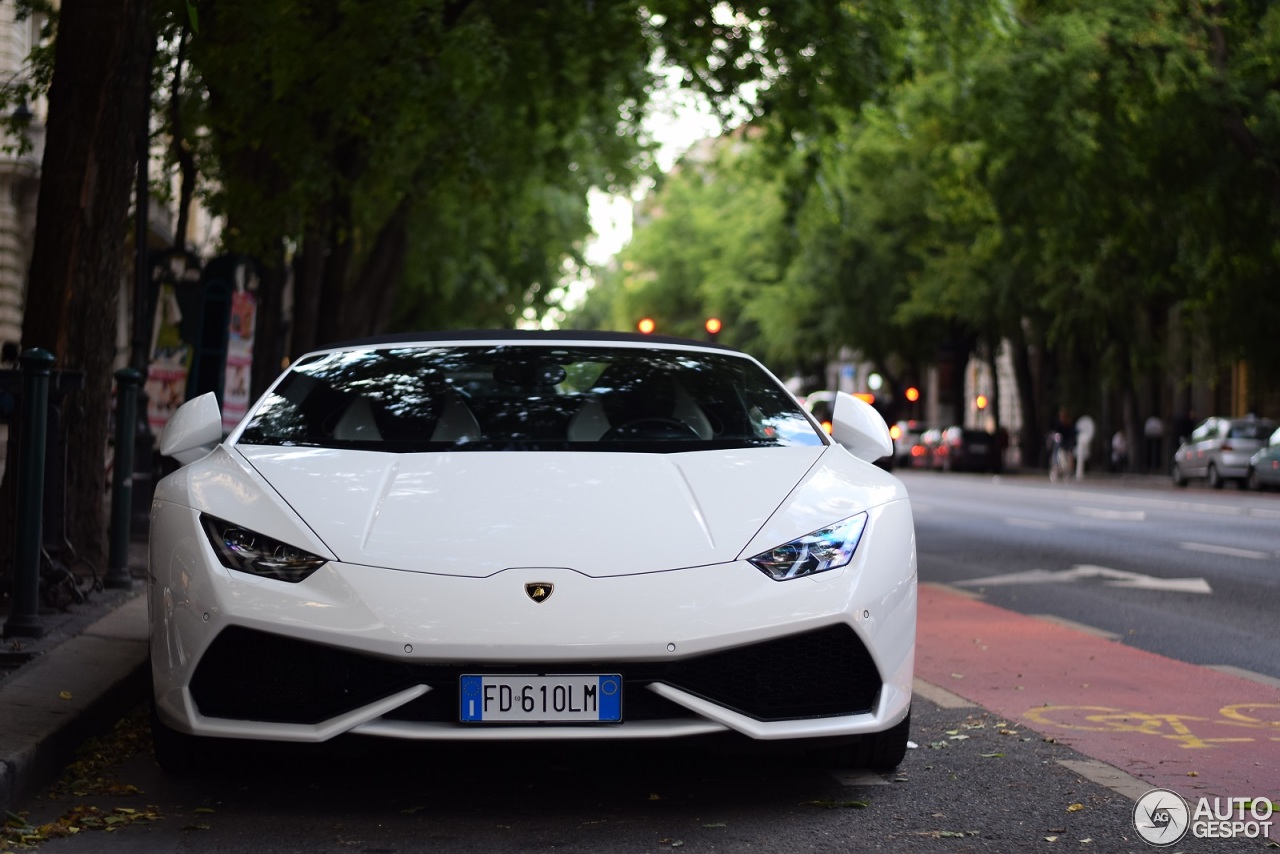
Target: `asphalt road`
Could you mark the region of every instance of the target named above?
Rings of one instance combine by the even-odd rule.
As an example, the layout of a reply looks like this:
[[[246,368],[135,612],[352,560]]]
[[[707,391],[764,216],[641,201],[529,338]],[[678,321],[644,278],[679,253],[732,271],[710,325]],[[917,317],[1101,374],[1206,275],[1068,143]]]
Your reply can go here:
[[[1029,850],[1150,851],[1133,828],[1134,801],[1148,785],[1070,747],[1069,730],[1034,726],[1020,713],[994,712],[935,686],[949,675],[946,667],[916,695],[910,751],[896,774],[877,776],[851,769],[833,771],[789,756],[727,755],[696,742],[641,746],[425,746],[352,739],[305,751],[229,745],[217,767],[187,779],[162,775],[150,759],[143,707],[121,722],[111,738],[92,744],[49,795],[23,808],[42,852],[345,852],[708,851],[1024,851]],[[921,581],[948,586],[930,598],[946,603],[964,590],[1013,613],[1044,615],[1112,633],[1120,643],[1195,665],[1227,665],[1276,676],[1277,629],[1272,618],[1280,575],[1280,496],[1048,484],[1037,480],[907,472],[904,476],[916,505]],[[1266,840],[1189,840],[1170,851],[1265,851]],[[1066,637],[1060,624],[1036,617],[1037,637]],[[1136,751],[1165,733],[1130,727]],[[958,692],[978,687],[972,677],[949,686]],[[56,839],[58,822],[75,832]],[[1264,740],[1269,733],[1256,727],[1246,733]],[[938,658],[937,650],[921,650],[921,660]],[[953,645],[970,647],[970,638],[956,636]],[[1086,666],[1108,668],[1106,656]],[[1072,639],[1093,637],[1068,628]]]
[[[114,751],[118,766],[78,768],[53,796],[32,802],[27,819],[35,824],[62,820],[86,830],[41,844],[40,851],[115,854],[164,852],[408,854],[412,852],[659,852],[669,850],[735,852],[1011,852],[1066,849],[1100,852],[1140,852],[1153,850],[1137,837],[1132,821],[1134,801],[1081,775],[1082,756],[1023,727],[975,708],[943,708],[921,697],[912,715],[916,743],[897,773],[883,778],[855,771],[832,772],[787,759],[732,756],[689,745],[571,748],[496,747],[438,748],[347,742],[318,751],[230,751],[223,767],[189,779],[165,778],[148,758],[143,738]],[[1213,841],[1211,851],[1260,851],[1266,843],[1252,840]]]
[[[906,472],[901,474],[911,493],[916,523],[921,582],[941,582],[982,594],[986,602],[1026,614],[1048,614],[1113,634],[1126,644],[1194,664],[1234,666],[1280,679],[1280,494],[1170,487],[1160,481],[1133,488],[1109,481],[1054,484],[1033,476],[1004,477]]]

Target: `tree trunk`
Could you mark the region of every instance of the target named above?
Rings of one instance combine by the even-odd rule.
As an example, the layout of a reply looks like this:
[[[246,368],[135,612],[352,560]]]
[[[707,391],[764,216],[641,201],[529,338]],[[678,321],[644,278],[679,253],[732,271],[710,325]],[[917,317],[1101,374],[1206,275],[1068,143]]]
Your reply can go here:
[[[115,353],[118,294],[126,275],[126,241],[140,131],[144,120],[146,82],[151,54],[150,0],[63,0],[59,19],[35,237],[22,336],[23,348],[41,347],[54,352],[57,370],[84,372],[84,388],[68,397],[62,420],[67,426],[66,533],[80,558],[104,569],[105,521],[104,517],[105,461]]]
[[[1036,391],[1034,371],[1025,333],[1019,323],[1012,328],[1013,333],[1010,337],[1010,347],[1023,421],[1022,431],[1019,439],[1022,467],[1036,467],[1040,464],[1044,450],[1044,437]]]
[[[283,245],[271,257],[263,259],[260,268],[259,297],[251,379],[251,398],[256,400],[277,377],[281,370],[285,358],[290,355],[288,343],[291,331],[284,315],[286,285],[289,273]]]

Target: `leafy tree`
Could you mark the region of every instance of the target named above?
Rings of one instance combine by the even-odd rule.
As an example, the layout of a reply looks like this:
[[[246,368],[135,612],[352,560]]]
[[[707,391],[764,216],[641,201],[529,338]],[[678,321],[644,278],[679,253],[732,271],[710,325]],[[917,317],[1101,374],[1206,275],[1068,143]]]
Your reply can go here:
[[[779,282],[781,250],[777,222],[783,211],[775,183],[760,180],[758,165],[743,157],[738,141],[726,138],[713,152],[705,149],[692,150],[667,177],[650,210],[641,212],[641,218],[652,217],[649,226],[638,230],[631,244],[618,257],[622,277],[612,303],[612,326],[632,330],[640,317],[653,317],[660,333],[692,338],[705,338],[704,322],[713,315],[724,323],[718,340],[738,346],[754,346],[759,322],[744,310],[750,292]]]
[[[66,517],[69,539],[79,558],[101,570],[105,568],[103,495],[104,463],[110,409],[118,295],[125,268],[122,264],[139,138],[147,112],[145,96],[152,42],[150,3],[144,0],[101,3],[90,0],[63,0],[56,18],[57,36],[48,91],[48,115],[36,229],[22,331],[23,349],[42,348],[54,353],[56,370],[81,373],[84,388],[65,398],[63,422],[74,427],[66,447]],[[4,507],[4,518],[11,518],[12,507]],[[0,548],[12,548],[11,537]]]

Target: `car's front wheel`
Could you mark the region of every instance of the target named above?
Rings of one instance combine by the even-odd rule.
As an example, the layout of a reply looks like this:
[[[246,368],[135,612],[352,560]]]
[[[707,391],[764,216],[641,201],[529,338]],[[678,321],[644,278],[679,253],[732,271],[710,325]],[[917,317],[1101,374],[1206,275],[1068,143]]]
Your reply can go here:
[[[203,739],[172,729],[161,720],[156,708],[153,695],[151,702],[151,732],[155,759],[160,768],[165,772],[176,775],[185,775],[190,774],[202,766],[204,756]]]
[[[1208,485],[1214,489],[1222,489],[1224,482],[1215,465],[1210,463],[1207,470],[1207,475]]]
[[[887,773],[896,769],[906,755],[911,717],[909,710],[907,716],[898,724],[886,731],[863,736],[856,742],[840,747],[832,760],[834,766],[852,768],[864,768],[877,773]]]
[[[1172,469],[1172,482],[1175,487],[1185,487],[1187,484],[1187,479],[1183,474],[1181,468],[1178,463],[1174,462]]]

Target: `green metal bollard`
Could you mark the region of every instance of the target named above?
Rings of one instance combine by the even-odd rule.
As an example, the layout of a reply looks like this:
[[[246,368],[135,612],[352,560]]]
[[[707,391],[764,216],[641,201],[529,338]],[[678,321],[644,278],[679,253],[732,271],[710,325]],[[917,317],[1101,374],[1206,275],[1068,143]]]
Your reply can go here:
[[[138,392],[144,380],[143,374],[135,368],[123,368],[115,373],[117,384],[117,401],[108,569],[103,581],[106,588],[129,589],[134,585],[128,566],[134,459],[134,441],[137,428],[137,410]]]
[[[23,353],[19,359],[23,377],[21,408],[22,413],[16,499],[15,561],[12,585],[13,605],[3,633],[5,638],[20,636],[36,638],[45,635],[45,628],[39,614],[39,593],[47,419],[50,376],[55,359],[50,352],[36,347]]]

